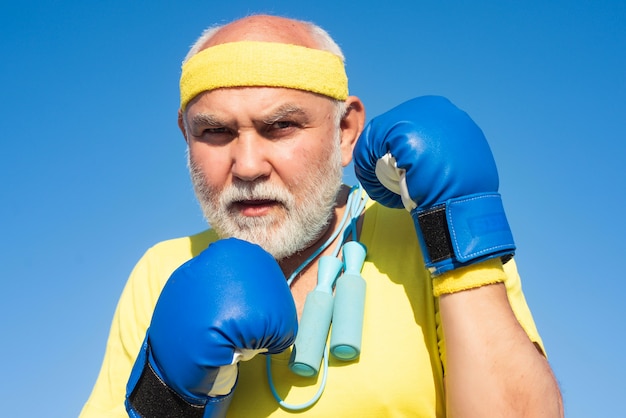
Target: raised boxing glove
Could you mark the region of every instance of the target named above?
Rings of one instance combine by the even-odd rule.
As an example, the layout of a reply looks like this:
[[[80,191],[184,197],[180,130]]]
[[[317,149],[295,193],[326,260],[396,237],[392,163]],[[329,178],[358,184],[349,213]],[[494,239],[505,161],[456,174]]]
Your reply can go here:
[[[154,310],[150,326],[127,385],[126,408],[131,417],[220,417],[226,414],[237,381],[239,360],[248,360],[258,353],[272,354],[282,352],[294,342],[297,329],[297,315],[294,301],[284,276],[276,261],[259,246],[233,238],[211,243],[206,250],[177,269],[169,278],[161,293]]]
[[[493,155],[482,131],[469,116],[445,98],[436,96],[423,96],[408,101],[373,119],[366,127],[357,142],[354,153],[355,173],[370,197],[384,205],[394,208],[405,208],[411,212],[419,240],[423,249],[426,266],[434,276],[458,268],[496,257],[511,256],[514,252],[515,246],[498,191],[499,180]]]

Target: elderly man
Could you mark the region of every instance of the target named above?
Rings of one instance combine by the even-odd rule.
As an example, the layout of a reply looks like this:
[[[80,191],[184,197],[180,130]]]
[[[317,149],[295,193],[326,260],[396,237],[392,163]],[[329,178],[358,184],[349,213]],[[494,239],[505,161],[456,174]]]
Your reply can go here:
[[[197,235],[159,243],[148,251],[133,270],[116,310],[101,372],[81,416],[286,416],[296,413],[312,416],[358,416],[481,417],[512,416],[561,417],[561,398],[525,300],[512,256],[515,249],[497,189],[496,167],[481,131],[466,114],[441,97],[421,97],[405,103],[374,119],[364,130],[365,110],[359,98],[349,95],[341,51],[327,33],[313,24],[274,16],[254,15],[206,31],[191,49],[183,64],[178,122],[188,146],[190,172],[196,194],[211,228]],[[343,169],[354,157],[358,178],[368,194],[341,184]]]

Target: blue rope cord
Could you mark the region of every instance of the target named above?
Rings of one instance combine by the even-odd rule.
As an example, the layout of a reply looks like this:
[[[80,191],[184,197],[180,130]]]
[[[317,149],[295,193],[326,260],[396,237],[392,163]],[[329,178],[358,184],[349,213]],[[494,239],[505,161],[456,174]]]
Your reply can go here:
[[[352,238],[355,242],[357,239],[356,221],[365,207],[366,199],[362,198],[361,187],[359,183],[351,188],[348,198],[345,212],[338,226],[329,239],[299,266],[290,276],[287,282],[290,285],[298,274],[307,266],[323,251],[333,242],[340,232],[343,232],[342,238],[337,244],[332,254],[337,257],[343,245],[347,240],[348,236],[352,234]],[[329,348],[326,342],[323,354],[323,365],[322,380],[318,389],[314,396],[308,401],[301,404],[290,404],[284,401],[280,396],[277,391],[273,381],[271,369],[271,356],[266,356],[266,367],[269,387],[274,397],[281,407],[289,410],[296,411],[307,409],[313,405],[320,399],[325,388],[328,375]]]

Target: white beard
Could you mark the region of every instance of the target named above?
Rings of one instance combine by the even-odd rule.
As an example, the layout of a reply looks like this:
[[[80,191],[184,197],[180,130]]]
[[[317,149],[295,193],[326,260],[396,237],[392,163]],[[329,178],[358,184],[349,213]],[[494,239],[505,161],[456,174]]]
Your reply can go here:
[[[221,238],[234,237],[258,244],[277,259],[281,260],[305,249],[321,236],[329,224],[336,202],[336,197],[341,185],[343,172],[341,162],[341,152],[338,138],[334,138],[331,151],[317,164],[307,165],[309,173],[299,173],[299,180],[291,185],[297,195],[285,187],[271,184],[266,180],[250,182],[236,181],[222,190],[208,186],[203,171],[189,158],[189,169],[196,196],[206,219]],[[271,200],[279,203],[280,210],[269,215],[252,217],[242,215],[233,209],[233,203],[244,200]],[[296,197],[300,196],[301,202]]]

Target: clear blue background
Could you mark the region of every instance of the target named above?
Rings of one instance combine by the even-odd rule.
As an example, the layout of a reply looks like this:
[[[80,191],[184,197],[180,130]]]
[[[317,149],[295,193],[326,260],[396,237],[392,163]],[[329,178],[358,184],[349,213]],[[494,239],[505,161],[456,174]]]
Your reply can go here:
[[[160,240],[197,232],[205,227],[187,176],[184,142],[176,127],[180,63],[188,47],[206,26],[256,12],[269,12],[316,21],[339,41],[346,54],[352,92],[365,100],[369,118],[415,95],[444,94],[473,116],[488,136],[498,163],[505,206],[515,234],[525,291],[564,394],[568,418],[623,416],[626,278],[624,274],[626,118],[626,2],[601,0],[551,1],[386,1],[382,2],[314,1],[90,1],[2,1],[0,11],[0,409],[6,417],[76,417],[96,380],[115,304],[131,268],[147,247]]]

